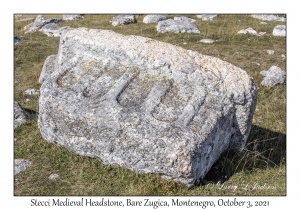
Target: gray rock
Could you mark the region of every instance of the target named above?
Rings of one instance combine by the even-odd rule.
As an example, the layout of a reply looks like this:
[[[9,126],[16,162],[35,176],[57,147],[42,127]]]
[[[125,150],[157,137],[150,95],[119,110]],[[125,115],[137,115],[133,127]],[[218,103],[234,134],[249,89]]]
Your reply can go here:
[[[215,41],[216,40],[208,39],[201,39],[200,42],[205,43],[214,43]]]
[[[158,22],[158,23],[156,27],[158,32],[163,33],[169,32],[178,33],[200,33],[200,31],[195,24],[190,21],[184,20],[178,20],[168,19]]]
[[[204,21],[211,21],[216,17],[219,15],[205,14],[207,15],[203,14],[205,15],[197,15],[196,14],[197,18],[201,18],[203,22]]]
[[[29,120],[33,118],[33,114],[32,114],[27,111],[23,109],[19,103],[15,101],[14,104],[14,129],[18,127],[27,122],[27,120]]]
[[[47,71],[52,72],[44,81],[40,90],[38,126],[43,138],[50,142],[55,142],[78,154],[98,158],[104,163],[117,164],[138,172],[147,173],[156,173],[182,183],[189,187],[204,177],[213,164],[226,149],[231,148],[242,150],[246,143],[250,130],[257,97],[256,89],[252,79],[245,71],[217,58],[207,56],[166,43],[148,38],[137,36],[125,36],[111,31],[79,28],[67,32],[61,39],[57,59],[53,59],[52,69]]]
[[[168,18],[164,15],[146,15],[143,20],[143,22],[147,24],[152,23],[158,23],[160,21],[165,20]]]
[[[48,178],[48,179],[53,180],[55,180],[59,178],[59,175],[57,174],[51,174]]]
[[[178,17],[174,17],[174,20],[177,20],[188,21],[192,23],[196,21],[195,19],[189,18],[187,17],[182,16]]]
[[[44,19],[46,18],[42,15],[38,15],[35,20],[34,22],[29,24],[24,27],[25,33],[31,33],[36,31],[42,27],[47,24],[53,23],[57,23],[62,22],[62,19],[53,18],[51,19]]]
[[[25,170],[30,167],[31,163],[27,160],[21,159],[15,159],[14,162],[14,175],[15,175]]]
[[[17,45],[15,44],[20,44],[22,42],[21,39],[16,36],[14,36],[14,44]]]
[[[259,24],[264,24],[262,25],[268,24],[266,22],[262,22]]]
[[[285,22],[286,20],[287,19],[283,17],[279,17],[278,15],[263,14],[259,14],[257,15],[250,15],[254,18],[255,18],[268,21],[278,21]]]
[[[264,70],[259,73],[264,76],[264,78],[262,82],[261,81],[261,85],[269,87],[272,87],[278,84],[280,84],[284,83],[286,75],[285,71],[276,66],[272,66],[269,70]]]
[[[40,31],[46,34],[47,36],[52,37],[58,37],[65,33],[65,29],[66,30],[72,29],[68,26],[66,26],[61,28],[55,23],[49,23],[42,27],[39,31]]]
[[[238,34],[250,34],[257,35],[257,32],[252,28],[246,28],[248,29],[243,29],[238,32]]]
[[[131,23],[135,23],[136,22],[135,15],[119,15],[114,17],[113,17],[112,21],[112,25],[115,26],[122,25],[126,25]]]
[[[267,53],[268,54],[272,55],[276,52],[274,50],[268,50],[266,51]]]
[[[83,19],[84,17],[84,15],[82,14],[63,14],[62,17],[63,15],[63,20],[74,20]]]
[[[259,31],[258,36],[262,36],[266,34],[266,32],[260,32]]]
[[[286,58],[286,57],[283,53],[281,56],[283,59],[284,61]]]
[[[56,58],[57,58],[57,55],[51,55],[47,57],[44,63],[40,76],[38,81],[39,83],[43,83],[52,72],[53,72]]]
[[[27,95],[33,96],[34,95],[39,95],[40,93],[40,91],[35,89],[28,89],[23,92]]]
[[[286,26],[284,25],[276,25],[278,26],[274,27],[273,31],[272,35],[273,33],[273,36],[286,36]]]

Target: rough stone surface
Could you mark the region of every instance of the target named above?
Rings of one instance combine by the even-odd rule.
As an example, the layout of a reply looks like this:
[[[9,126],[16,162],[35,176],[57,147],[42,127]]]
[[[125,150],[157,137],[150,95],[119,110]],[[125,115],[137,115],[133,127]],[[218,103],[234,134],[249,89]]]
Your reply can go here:
[[[47,57],[44,63],[40,76],[38,81],[39,83],[43,83],[47,78],[53,71],[55,67],[54,64],[55,66],[55,61],[57,57],[57,55],[51,55]]]
[[[57,59],[53,59],[52,69],[47,71],[52,72],[45,80],[40,89],[38,126],[43,138],[50,142],[55,142],[78,154],[98,158],[104,163],[117,164],[138,172],[149,173],[156,173],[182,183],[189,187],[198,182],[209,170],[213,164],[226,149],[231,148],[242,150],[248,138],[256,102],[256,89],[252,79],[245,71],[217,58],[207,56],[166,43],[139,36],[126,36],[110,31],[79,28],[67,32],[61,39]]]
[[[39,95],[40,91],[35,89],[28,89],[23,92],[27,95],[33,96],[31,95]]]
[[[200,42],[205,43],[214,43],[215,41],[216,40],[208,39],[201,39]]]
[[[203,22],[204,21],[211,21],[218,15],[205,14],[207,15],[197,15],[196,14],[197,18],[201,18]]]
[[[14,44],[18,44],[21,43],[21,39],[16,36],[14,36]]]
[[[14,175],[15,175],[25,170],[29,167],[30,167],[30,163],[31,164],[28,160],[20,159],[15,159],[14,162]]]
[[[196,21],[195,19],[190,18],[182,16],[178,17],[174,17],[174,20],[188,21],[192,23]]]
[[[48,178],[48,179],[53,180],[55,180],[59,178],[59,175],[57,174],[51,174]]]
[[[257,15],[250,15],[254,18],[255,18],[268,21],[278,21],[285,22],[286,20],[287,19],[283,17],[279,17],[278,15],[259,14]]]
[[[115,26],[122,25],[126,25],[131,23],[135,23],[136,22],[135,15],[119,15],[114,17],[113,17],[112,21],[112,25]]]
[[[257,32],[252,28],[246,28],[248,29],[243,29],[238,32],[238,34],[250,34],[257,35]]]
[[[65,30],[69,30],[72,29],[68,26],[62,27],[61,28],[55,23],[49,23],[42,27],[39,31],[40,31],[46,34],[47,36],[52,37],[58,37],[62,35],[64,32],[65,34]]]
[[[80,14],[63,14],[62,17],[63,15],[63,20],[74,20],[83,19],[84,17],[84,15]]]
[[[268,50],[266,51],[267,53],[268,54],[272,55],[276,52],[274,50]]]
[[[19,103],[15,101],[14,104],[14,129],[25,123],[27,122],[25,121],[32,119],[33,117],[33,115],[27,111],[23,109]]]
[[[158,23],[160,21],[165,20],[168,18],[164,15],[146,15],[143,20],[143,22],[147,24],[150,23]]]
[[[286,75],[285,71],[276,66],[272,66],[269,70],[264,70],[259,73],[265,77],[261,83],[263,86],[272,87],[278,84],[280,84],[284,83]]]
[[[158,23],[156,27],[158,32],[163,33],[169,32],[178,33],[200,33],[200,31],[195,24],[188,20],[178,20],[169,19],[158,22]]]
[[[286,36],[286,26],[284,25],[276,25],[278,26],[274,27],[273,31],[272,35],[273,33],[273,36]]]
[[[46,18],[42,15],[38,15],[35,20],[35,21],[29,24],[24,27],[25,33],[31,33],[36,31],[42,27],[47,24],[54,23],[58,23],[62,21],[62,19],[53,18],[51,19],[44,19]]]

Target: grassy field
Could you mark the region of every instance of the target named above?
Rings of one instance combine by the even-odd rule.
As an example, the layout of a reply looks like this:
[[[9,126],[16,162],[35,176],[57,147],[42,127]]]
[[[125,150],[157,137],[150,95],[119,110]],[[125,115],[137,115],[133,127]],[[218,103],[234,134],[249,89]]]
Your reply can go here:
[[[226,195],[286,195],[286,84],[281,84],[271,88],[264,87],[260,84],[263,78],[259,71],[269,69],[273,64],[286,71],[286,61],[281,55],[286,53],[286,37],[272,37],[273,27],[286,23],[271,21],[266,24],[260,24],[261,20],[253,18],[249,15],[219,15],[212,21],[203,21],[192,14],[184,15],[167,15],[168,19],[177,16],[184,16],[196,19],[195,23],[200,30],[201,34],[191,34],[185,33],[179,34],[167,33],[161,34],[156,31],[155,24],[144,24],[142,21],[145,15],[139,15],[135,24],[114,27],[110,22],[114,15],[85,15],[83,20],[68,21],[62,22],[58,26],[84,27],[96,29],[106,29],[128,35],[138,35],[148,37],[165,42],[178,45],[186,49],[193,50],[206,55],[214,56],[227,61],[245,70],[253,78],[258,90],[258,100],[251,132],[246,147],[242,152],[228,151],[223,154],[210,173],[199,186],[188,189],[184,186],[174,182],[161,179],[159,175],[151,174],[139,174],[118,166],[102,164],[99,160],[76,155],[63,148],[43,140],[37,127],[38,105],[38,96],[25,96],[24,91],[30,88],[39,89],[38,79],[45,60],[48,56],[58,53],[59,37],[48,37],[40,32],[25,34],[23,28],[32,21],[15,22],[17,20],[37,16],[28,14],[15,18],[14,35],[22,39],[22,43],[14,46],[14,100],[19,102],[25,108],[36,114],[34,119],[14,130],[14,157],[31,160],[31,168],[14,176],[14,195],[21,195],[137,195],[181,195],[203,195],[207,196]],[[237,31],[251,27],[258,32],[266,32],[265,36],[243,35],[238,35]],[[204,38],[219,40],[212,44],[205,44],[198,41]],[[59,174],[60,178],[56,180],[48,180],[49,175],[54,173]],[[54,17],[61,19],[62,15],[46,15],[46,18]],[[266,50],[275,50],[275,55],[268,55]],[[219,174],[224,174],[223,179],[219,178]],[[31,100],[26,102],[26,98]]]

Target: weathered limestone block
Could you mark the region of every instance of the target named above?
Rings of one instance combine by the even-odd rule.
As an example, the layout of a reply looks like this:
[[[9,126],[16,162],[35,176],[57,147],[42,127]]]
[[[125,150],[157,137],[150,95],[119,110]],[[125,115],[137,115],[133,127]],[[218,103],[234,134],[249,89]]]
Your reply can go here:
[[[261,83],[263,86],[272,87],[278,84],[280,84],[284,83],[286,76],[286,72],[284,71],[280,68],[276,66],[271,66],[269,70],[264,70],[259,73],[265,77]]]
[[[112,25],[115,26],[122,25],[126,25],[131,23],[135,23],[136,22],[135,15],[118,15],[114,17],[113,17],[112,21]]]
[[[168,18],[164,15],[146,15],[143,20],[143,22],[147,24],[150,23],[158,23],[160,21],[165,20]]]
[[[25,33],[31,33],[36,31],[42,27],[47,24],[53,23],[57,23],[62,22],[62,19],[53,18],[51,19],[44,19],[46,18],[42,15],[38,15],[35,20],[35,21],[29,24],[24,27]]]
[[[61,39],[58,53],[55,60],[47,58],[48,65],[44,65],[43,71],[49,72],[40,89],[38,126],[44,139],[50,142],[55,142],[78,154],[98,158],[104,163],[117,164],[138,172],[160,174],[164,177],[169,177],[190,187],[203,178],[213,164],[226,149],[231,148],[242,150],[248,138],[256,102],[256,89],[252,79],[245,71],[217,58],[207,56],[166,43],[139,36],[126,36],[110,31],[79,28],[67,32]]]
[[[192,21],[188,20],[184,19],[186,20],[180,19],[181,20],[166,19],[168,20],[159,21],[156,27],[158,32],[163,33],[169,32],[178,33],[200,33],[200,31],[197,27]]]
[[[257,31],[252,28],[246,28],[248,29],[243,29],[238,32],[238,34],[250,34],[257,35]]]
[[[14,129],[18,127],[27,122],[27,120],[29,120],[33,118],[33,114],[32,114],[27,111],[23,109],[19,103],[15,101],[14,104]]]
[[[21,159],[15,159],[14,162],[14,175],[15,175],[25,170],[29,167],[30,167],[31,163],[27,160]]]
[[[284,25],[277,25],[275,28],[274,26],[273,33],[272,32],[273,36],[284,36],[285,38],[286,34],[286,26]]]

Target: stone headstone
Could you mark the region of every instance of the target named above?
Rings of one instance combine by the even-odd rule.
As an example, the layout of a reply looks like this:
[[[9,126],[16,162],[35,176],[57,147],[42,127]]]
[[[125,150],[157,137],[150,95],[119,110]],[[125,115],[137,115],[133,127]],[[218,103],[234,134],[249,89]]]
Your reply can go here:
[[[83,19],[84,17],[84,15],[80,14],[63,14],[62,17],[63,15],[63,20],[74,20]]]
[[[272,66],[269,70],[264,70],[259,73],[264,76],[264,78],[262,82],[261,81],[261,85],[269,87],[272,87],[278,84],[280,84],[284,83],[286,75],[285,71],[276,66]]]
[[[197,18],[201,18],[203,22],[204,21],[211,21],[216,17],[219,15],[205,14],[203,15],[197,15],[196,14]]]
[[[98,158],[104,163],[117,164],[132,170],[143,173],[156,173],[182,183],[187,186],[191,186],[198,182],[208,171],[226,149],[231,148],[242,150],[246,143],[250,130],[257,97],[256,89],[252,79],[245,71],[227,62],[170,44],[139,36],[126,36],[112,31],[78,28],[67,32],[61,39],[57,58],[46,62],[54,62],[50,65],[46,65],[49,69],[43,68],[43,71],[51,72],[44,81],[40,90],[38,126],[43,138],[50,142],[55,142],[78,154]]]
[[[143,22],[147,24],[150,23],[158,23],[160,21],[165,20],[168,18],[164,15],[146,15],[143,20]]]
[[[176,33],[200,33],[200,31],[195,24],[190,21],[186,20],[180,20],[166,19],[168,20],[159,21],[156,27],[158,32],[161,33],[171,32]]]
[[[38,15],[35,20],[35,21],[29,24],[24,27],[25,33],[31,33],[36,31],[42,27],[47,24],[53,23],[57,23],[56,24],[63,21],[62,19],[54,18],[49,19],[45,19],[45,16],[41,15]]]
[[[115,26],[122,25],[126,25],[131,23],[135,23],[136,22],[135,15],[119,15],[114,17],[113,17],[112,21],[112,25]]]
[[[16,36],[14,36],[14,44],[20,44],[21,43],[21,39]]]
[[[14,129],[18,127],[27,122],[27,120],[29,120],[33,118],[33,114],[29,113],[28,111],[24,110],[18,102],[14,101]]]
[[[14,175],[15,175],[25,170],[30,167],[31,163],[27,160],[21,159],[15,159],[14,162]]]
[[[255,18],[268,21],[278,21],[285,22],[286,20],[286,18],[282,17],[277,16],[279,15],[267,14],[259,14],[257,15],[250,15],[254,18]]]
[[[286,36],[286,26],[284,25],[277,25],[273,30],[273,36]]]
[[[257,32],[252,28],[246,28],[248,29],[243,29],[238,32],[238,34],[250,34],[257,35]]]

